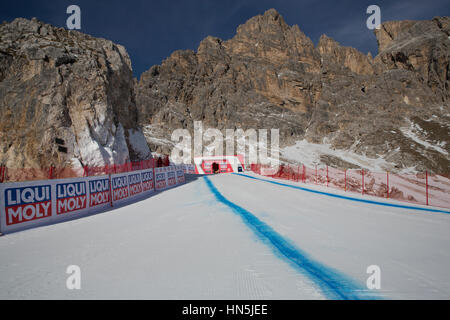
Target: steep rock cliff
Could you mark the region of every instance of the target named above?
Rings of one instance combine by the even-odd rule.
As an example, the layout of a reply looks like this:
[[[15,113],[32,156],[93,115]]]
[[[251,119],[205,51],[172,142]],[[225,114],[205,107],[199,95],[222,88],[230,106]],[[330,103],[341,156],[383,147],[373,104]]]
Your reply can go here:
[[[313,162],[343,167],[359,167],[374,168],[374,163],[380,164],[377,168],[396,171],[429,169],[441,173],[449,173],[449,78],[448,67],[449,45],[449,17],[444,17],[426,21],[386,22],[376,34],[381,49],[375,59],[352,48],[344,47],[326,35],[322,36],[317,46],[296,26],[288,26],[276,10],[272,9],[251,19],[237,29],[236,36],[227,41],[210,36],[201,42],[197,51],[176,51],[159,66],[154,66],[142,75],[135,91],[140,123],[144,126],[148,142],[157,151],[168,154],[173,144],[170,140],[171,131],[180,128],[192,129],[194,120],[203,120],[204,126],[221,129],[250,128],[280,129],[280,142],[282,147],[291,148],[300,143],[297,154],[281,153],[286,161],[303,162],[302,154],[309,152],[304,145],[328,145],[328,152],[317,155]],[[353,161],[347,157],[335,156],[344,152],[364,161]]]
[[[138,116],[135,102],[134,87],[130,60],[124,47],[103,39],[99,39],[74,31],[70,31],[43,23],[35,19],[29,20],[19,18],[10,23],[5,23],[0,26],[0,163],[12,168],[31,167],[38,168],[52,165],[62,167],[78,167],[82,165],[99,166],[131,160],[147,159],[152,156],[137,121]]]

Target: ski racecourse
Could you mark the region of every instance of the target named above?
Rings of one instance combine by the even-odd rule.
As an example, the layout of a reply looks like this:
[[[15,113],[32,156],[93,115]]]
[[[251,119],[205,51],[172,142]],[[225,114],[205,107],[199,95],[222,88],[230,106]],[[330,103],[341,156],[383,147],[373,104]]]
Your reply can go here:
[[[208,176],[188,176],[186,184],[158,193],[147,199],[103,213],[75,220],[6,235],[0,238],[0,299],[222,299],[447,299],[450,295],[450,210],[414,205],[338,191],[316,186],[283,181],[246,173]],[[67,268],[71,265],[79,266],[81,273],[81,290],[67,290]],[[366,284],[369,277],[368,266],[379,266],[381,289],[368,289]]]

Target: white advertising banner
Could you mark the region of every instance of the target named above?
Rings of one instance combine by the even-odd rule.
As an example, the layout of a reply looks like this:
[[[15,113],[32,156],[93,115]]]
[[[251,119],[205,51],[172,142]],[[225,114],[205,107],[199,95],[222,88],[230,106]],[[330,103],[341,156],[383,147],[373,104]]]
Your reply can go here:
[[[171,166],[173,167],[156,168],[154,174],[153,169],[147,169],[125,173],[81,178],[9,183],[0,184],[0,233],[8,233],[54,223],[79,217],[88,214],[108,210],[116,204],[132,203],[135,198],[148,196],[157,190],[163,190],[185,182],[184,168],[180,166]]]
[[[153,169],[147,169],[139,171],[141,172],[142,188],[144,193],[150,193],[154,192],[155,187],[154,182],[154,176]]]
[[[193,164],[184,164],[183,166],[185,174],[195,174],[195,165]]]
[[[111,185],[110,176],[96,176],[94,177],[89,177],[85,179],[87,179],[89,194],[89,201],[88,203],[90,208],[94,209],[108,208],[112,206],[111,190],[110,189]]]
[[[9,231],[14,231],[44,224],[50,223],[53,217],[53,210],[55,206],[53,193],[52,182],[48,181],[37,181],[35,182],[1,184],[0,202],[1,204],[0,212],[1,216],[0,224],[2,233]]]
[[[163,190],[180,184],[185,182],[185,173],[183,164],[178,166],[171,166],[167,167],[155,168],[155,190]]]
[[[158,190],[163,190],[167,188],[168,187],[167,176],[167,168],[169,167],[163,167],[159,168],[155,168],[155,189]]]
[[[178,165],[180,166],[176,166],[176,175],[177,185],[180,184],[185,183],[185,175],[184,166],[182,165]]]
[[[73,179],[67,179],[25,182],[0,184],[0,233],[7,233],[65,220],[84,215],[89,212],[89,201],[90,197],[89,193],[88,178],[77,178]]]
[[[112,174],[111,177],[111,184],[112,200],[113,204],[127,201],[130,196],[129,190],[128,179],[128,173],[120,173],[118,174]]]

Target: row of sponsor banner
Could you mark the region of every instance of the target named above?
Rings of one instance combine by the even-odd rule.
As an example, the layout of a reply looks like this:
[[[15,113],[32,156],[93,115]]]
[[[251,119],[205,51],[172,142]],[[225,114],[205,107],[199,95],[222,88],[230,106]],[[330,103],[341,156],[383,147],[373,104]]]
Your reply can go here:
[[[152,169],[147,169],[125,173],[91,177],[69,179],[53,180],[0,184],[0,230],[3,234],[57,222],[107,210],[116,205],[125,204],[141,197],[145,197],[156,191],[163,190],[181,184],[185,182],[185,166],[171,166]]]
[[[184,166],[184,170],[186,174],[196,174],[195,167],[195,165],[193,164],[185,164]]]

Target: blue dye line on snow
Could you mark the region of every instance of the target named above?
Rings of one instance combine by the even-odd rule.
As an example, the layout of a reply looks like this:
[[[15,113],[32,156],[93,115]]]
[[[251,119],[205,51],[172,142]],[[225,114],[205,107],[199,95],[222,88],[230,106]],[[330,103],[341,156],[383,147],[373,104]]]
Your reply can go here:
[[[226,205],[235,213],[242,218],[245,224],[256,234],[258,238],[271,247],[274,252],[285,259],[292,266],[298,271],[311,279],[314,283],[318,285],[326,297],[333,299],[353,300],[366,299],[379,299],[379,297],[374,295],[370,296],[367,293],[368,290],[357,284],[353,279],[341,274],[337,271],[311,259],[308,255],[298,248],[288,240],[284,238],[273,229],[250,212],[225,198],[214,185],[209,178],[205,176],[204,179],[209,189],[214,195],[216,200]],[[358,293],[362,294],[360,297]]]
[[[403,205],[384,202],[365,199],[354,198],[354,197],[340,195],[311,189],[303,187],[278,182],[250,176],[243,174],[239,174],[233,173],[233,174],[244,177],[278,185],[292,188],[313,193],[352,201],[384,206],[391,207],[406,209],[439,213],[450,214],[450,211],[442,210],[441,209],[425,208],[413,206]]]

